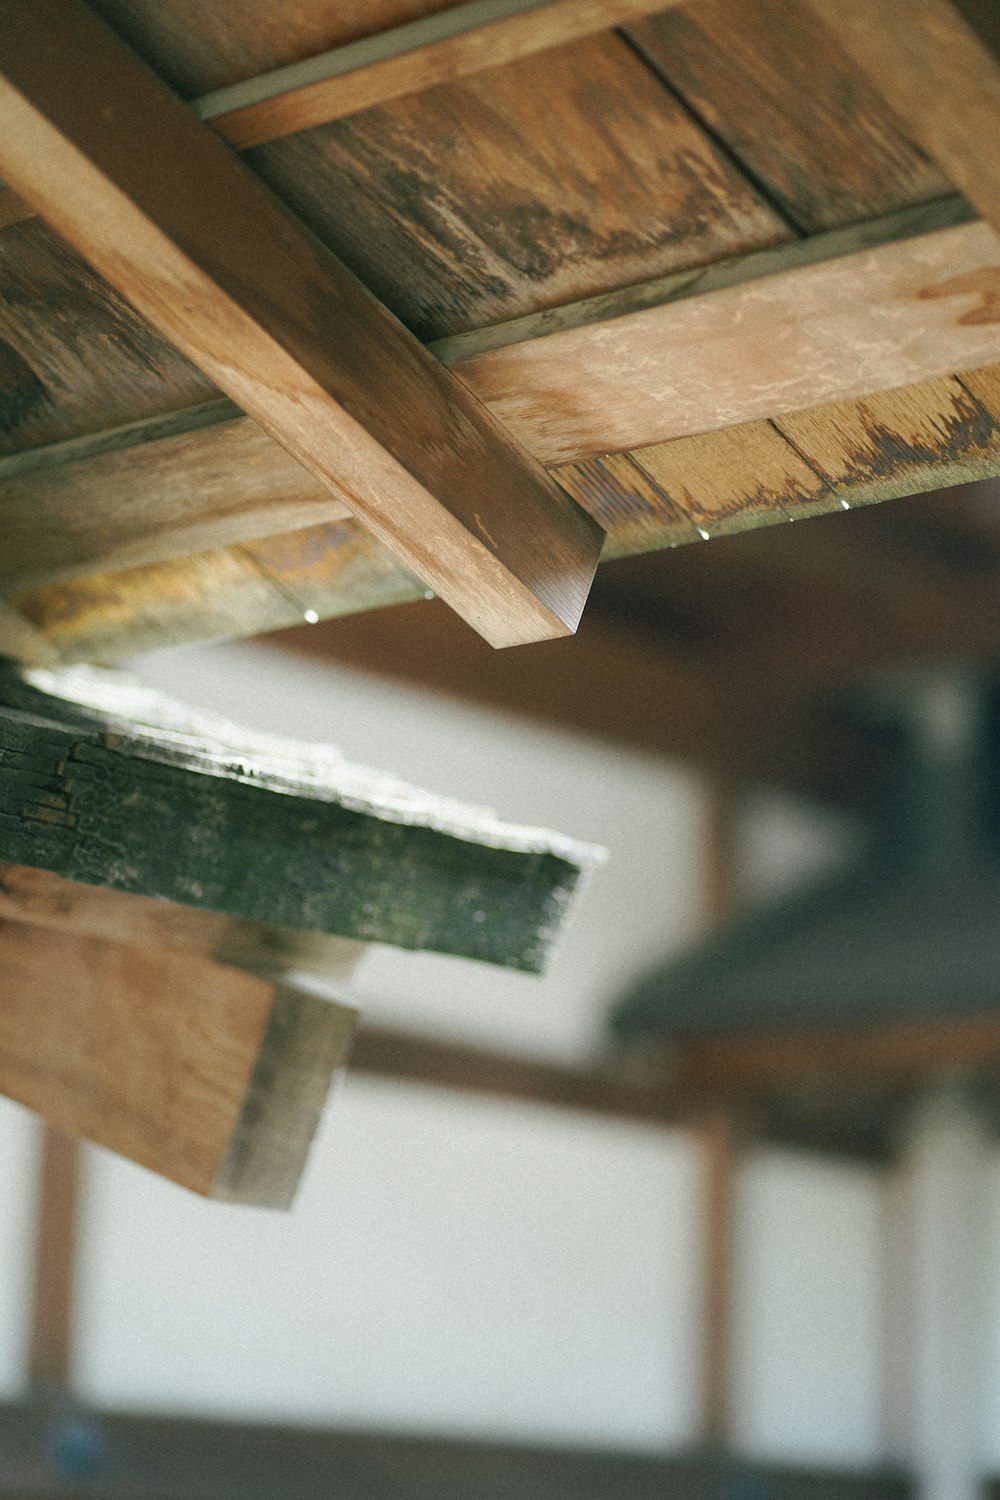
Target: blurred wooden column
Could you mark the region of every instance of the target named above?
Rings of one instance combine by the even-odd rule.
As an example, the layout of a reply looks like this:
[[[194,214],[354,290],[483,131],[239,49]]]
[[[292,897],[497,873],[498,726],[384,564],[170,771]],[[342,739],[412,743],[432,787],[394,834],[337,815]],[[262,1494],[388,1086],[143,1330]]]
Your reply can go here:
[[[46,1124],[41,1134],[35,1216],[32,1295],[27,1357],[27,1373],[32,1389],[55,1391],[69,1389],[73,1373],[74,1306],[81,1148],[78,1142]]]
[[[745,1123],[731,1106],[721,1101],[693,1123],[702,1158],[702,1299],[701,1388],[697,1438],[706,1446],[723,1449],[732,1445],[733,1329],[734,1258],[739,1167],[745,1144]],[[738,899],[736,888],[738,801],[730,785],[713,779],[708,786],[702,904],[706,927],[710,932],[732,914]]]

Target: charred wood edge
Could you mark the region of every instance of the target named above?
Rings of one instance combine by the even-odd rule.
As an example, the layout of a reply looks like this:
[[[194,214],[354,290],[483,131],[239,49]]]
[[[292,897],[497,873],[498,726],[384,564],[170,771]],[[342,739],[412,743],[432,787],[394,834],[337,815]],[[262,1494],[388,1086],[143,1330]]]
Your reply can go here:
[[[43,675],[33,680],[11,671],[0,674],[0,848],[6,861],[52,871],[68,879],[209,908],[227,916],[413,948],[426,948],[539,972],[583,870],[596,852],[552,834],[500,824],[489,814],[424,796],[354,769],[327,751],[246,734],[241,753],[239,731],[207,715],[200,719],[157,695],[119,691],[117,700],[82,680]]]
[[[480,1442],[453,1438],[347,1431],[88,1410],[68,1401],[25,1403],[0,1406],[0,1500],[46,1500],[71,1493],[99,1494],[111,1500],[279,1500],[327,1500],[332,1493],[356,1500],[498,1500],[660,1500],[665,1493],[678,1500],[714,1500],[745,1483],[774,1500],[909,1500],[913,1484],[903,1470],[886,1468],[863,1472],[771,1464],[722,1454],[690,1452],[662,1455]],[[67,1490],[67,1480],[86,1488]]]

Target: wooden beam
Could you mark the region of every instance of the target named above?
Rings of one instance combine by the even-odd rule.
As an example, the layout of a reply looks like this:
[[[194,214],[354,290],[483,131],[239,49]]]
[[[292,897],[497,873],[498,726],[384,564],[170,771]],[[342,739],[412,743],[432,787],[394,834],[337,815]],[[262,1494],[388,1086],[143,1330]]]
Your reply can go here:
[[[195,101],[193,107],[200,119],[211,120],[224,139],[241,150],[330,122],[410,94],[616,27],[677,4],[680,0],[499,0],[474,0],[243,83],[220,89]]]
[[[734,1331],[732,1313],[738,1174],[745,1143],[734,1111],[718,1105],[694,1124],[694,1136],[701,1149],[703,1168],[703,1283],[701,1401],[700,1439],[710,1447],[728,1448],[734,1436],[731,1416],[733,1344]]]
[[[0,986],[5,996],[0,1023],[0,1091],[39,1113],[58,1129],[103,1145],[205,1196],[275,1208],[289,1207],[335,1072],[343,1061],[356,1014],[348,1007],[188,955],[76,936],[24,924],[0,922]],[[48,1365],[58,1360],[61,1331],[55,1321],[37,1358]]]
[[[72,1378],[74,1343],[74,1304],[80,1164],[78,1141],[47,1125],[41,1133],[36,1200],[31,1313],[27,1367],[30,1386],[50,1391],[67,1390]]]
[[[794,1084],[840,1084],[859,1080],[912,1083],[950,1068],[994,1068],[1000,1055],[1000,1019],[988,1014],[952,1020],[928,1020],[851,1028],[789,1029],[758,1034],[730,1032],[676,1040],[672,1045],[673,1080],[680,1093],[725,1097],[754,1094]]]
[[[12,0],[0,10],[0,171],[20,194],[194,363],[339,496],[391,552],[431,586],[496,646],[571,633],[582,610],[600,549],[600,532],[464,390],[255,180],[221,142],[77,0]],[[94,101],[113,98],[110,112]]]
[[[160,697],[94,674],[72,677],[38,673],[28,680],[10,672],[0,676],[0,828],[6,860],[51,872],[68,880],[200,907],[245,921],[455,953],[539,972],[574,887],[597,851],[542,831],[501,824],[492,813],[437,799],[344,762],[334,750],[245,733],[215,716],[196,715]]]
[[[1000,169],[997,152],[1000,111],[1000,66],[989,47],[963,19],[959,7],[948,0],[807,0],[852,58],[868,73],[914,139],[995,228],[1000,229]],[[984,299],[981,316],[988,316],[995,297],[996,273],[967,274],[965,291]]]
[[[228,401],[224,400],[0,458],[0,496],[7,540],[0,563],[0,588],[13,593],[99,572],[151,563],[345,517],[348,507]],[[827,485],[797,435],[758,421],[668,446],[658,443],[633,450],[633,459],[604,452],[618,443],[621,422],[634,420],[614,398],[599,418],[608,426],[585,433],[584,449],[552,474],[608,533],[604,556],[616,556],[697,537],[834,508],[839,493],[851,503],[947,482],[942,470],[949,455],[955,472],[967,478],[1000,466],[1000,438],[969,451],[961,415],[937,384],[909,389],[928,409],[927,433],[899,448],[891,468],[882,455],[870,496],[863,488],[863,472]],[[949,200],[919,209],[558,309],[432,345],[479,394],[488,397],[491,365],[511,342],[549,347],[555,334],[565,336],[563,384],[575,381],[576,337],[612,335],[638,314],[660,317],[685,308],[711,322],[714,297],[784,285],[791,273],[836,262],[847,268],[863,245],[879,255],[903,253],[891,236],[905,233],[910,250],[933,242],[968,211],[959,201]],[[710,426],[718,417],[715,388],[706,371],[703,385],[686,390],[691,426]],[[907,397],[890,391],[882,400],[877,430],[907,419]],[[545,441],[573,441],[576,405],[567,417],[549,416]],[[752,407],[751,361],[735,365],[731,379]],[[669,403],[654,431],[664,431],[677,414]],[[861,407],[855,451],[865,451],[864,411]],[[595,442],[604,456],[586,460]]]
[[[992,315],[993,286],[1000,280],[1000,241],[992,229],[979,221],[772,274],[712,291],[673,300],[558,331],[529,336],[525,323],[518,328],[518,340],[474,355],[467,345],[446,350],[456,372],[524,446],[550,466],[609,451],[628,450],[920,382],[985,365],[1000,358],[1000,327]]]

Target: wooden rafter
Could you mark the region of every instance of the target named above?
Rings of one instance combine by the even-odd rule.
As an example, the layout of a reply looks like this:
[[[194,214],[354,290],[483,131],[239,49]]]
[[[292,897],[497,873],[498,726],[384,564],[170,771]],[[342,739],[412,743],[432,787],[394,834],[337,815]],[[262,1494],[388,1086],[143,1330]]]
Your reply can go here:
[[[511,439],[327,251],[300,230],[218,139],[77,0],[14,0],[0,12],[4,85],[0,93],[0,171],[20,193],[162,332],[349,506],[380,541],[498,646],[572,632],[579,618],[599,553],[600,533]]]

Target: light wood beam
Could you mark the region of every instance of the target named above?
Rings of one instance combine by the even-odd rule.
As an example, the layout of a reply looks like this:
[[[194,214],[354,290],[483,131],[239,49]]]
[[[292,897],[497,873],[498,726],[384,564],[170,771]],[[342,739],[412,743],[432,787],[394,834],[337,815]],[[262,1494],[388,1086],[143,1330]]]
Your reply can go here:
[[[600,530],[342,266],[288,216],[221,142],[77,0],[11,0],[0,11],[0,172],[21,195],[192,361],[346,503],[389,551],[445,598],[494,645],[509,645],[572,632],[580,616],[600,550]]]
[[[1000,64],[950,0],[807,0],[845,49],[872,78],[909,133],[995,228],[1000,229]],[[991,314],[998,276],[987,273],[967,277],[967,291],[984,299],[982,316]]]
[[[571,462],[557,465],[551,473],[607,533],[603,556],[619,556],[713,535],[976,478],[1000,471],[1000,397],[987,369],[975,387],[940,380],[684,438],[607,456],[635,415],[626,410],[627,389],[608,402],[585,433],[578,431],[578,411],[546,419],[543,442],[584,444]],[[185,554],[301,528],[346,514],[344,502],[225,399],[0,459],[0,509],[6,542],[0,562],[0,588],[10,594],[114,569],[164,562]],[[432,349],[485,396],[494,364],[514,341],[529,361],[535,341],[548,348],[555,336],[567,339],[559,383],[568,386],[577,379],[575,339],[629,326],[634,314],[668,316],[736,291],[750,297],[807,268],[853,264],[862,243],[877,257],[937,242],[946,225],[966,212],[961,202],[948,201],[774,251],[769,251],[438,343]],[[692,427],[718,417],[707,366],[703,396],[685,392]],[[730,374],[738,399],[754,406],[752,362]],[[664,431],[675,418],[669,405],[657,415],[653,431]],[[951,233],[989,233],[980,225],[952,225]],[[905,231],[914,236],[898,244],[879,237]],[[836,354],[845,369],[850,350]],[[595,444],[604,456],[585,458]]]
[[[0,987],[5,995],[0,1021],[0,1091],[37,1112],[58,1129],[105,1146],[205,1196],[275,1208],[289,1207],[335,1072],[344,1059],[356,1013],[348,1007],[188,955],[76,936],[24,924],[0,922]],[[42,1330],[46,1346],[37,1351],[38,1372],[58,1376],[64,1336],[58,1308],[52,1307],[53,1323]]]
[[[446,350],[456,372],[522,444],[549,466],[604,452],[633,449],[949,375],[1000,360],[1000,327],[992,307],[1000,279],[1000,240],[987,224],[976,222],[769,274],[698,295],[690,294],[633,312],[620,311],[597,322],[531,336],[522,322],[517,341],[477,354],[453,343]]]

